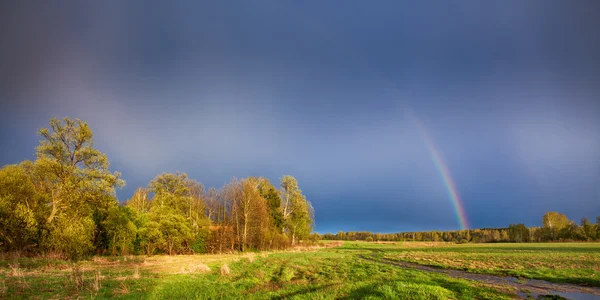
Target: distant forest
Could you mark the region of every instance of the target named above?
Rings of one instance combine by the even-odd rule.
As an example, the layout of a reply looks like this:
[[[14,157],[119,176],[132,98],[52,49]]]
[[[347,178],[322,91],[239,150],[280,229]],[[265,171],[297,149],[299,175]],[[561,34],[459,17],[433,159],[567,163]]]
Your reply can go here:
[[[355,232],[339,232],[335,234],[328,233],[324,234],[316,234],[318,239],[327,240],[349,240],[372,241],[426,241],[468,243],[519,242],[545,242],[560,241],[564,242],[573,241],[600,241],[600,215],[596,219],[596,224],[592,223],[589,219],[583,218],[578,226],[574,221],[568,219],[565,214],[561,214],[556,212],[547,212],[542,219],[543,227],[527,227],[523,224],[512,224],[507,228],[493,228],[475,229],[451,231],[436,231],[389,233]]]
[[[298,241],[310,238],[313,228],[313,208],[301,191],[295,178],[288,175],[282,177],[278,189],[264,177],[252,177],[232,180],[220,189],[213,188],[207,189],[200,183],[190,178],[184,173],[164,173],[157,176],[145,187],[138,188],[132,198],[123,203],[117,201],[115,189],[125,185],[119,172],[110,172],[107,156],[94,148],[91,130],[87,123],[78,119],[50,120],[50,128],[43,128],[38,132],[43,138],[36,150],[36,160],[0,168],[0,250],[34,254],[51,255],[67,258],[77,258],[92,254],[168,254],[213,253],[236,251],[281,249],[295,245]]]

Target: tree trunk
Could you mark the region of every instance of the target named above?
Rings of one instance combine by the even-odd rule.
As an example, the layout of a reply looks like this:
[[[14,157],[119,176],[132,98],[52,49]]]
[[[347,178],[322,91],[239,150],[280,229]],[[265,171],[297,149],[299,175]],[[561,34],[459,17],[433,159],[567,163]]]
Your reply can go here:
[[[50,215],[47,220],[47,224],[50,224],[53,220],[57,212],[56,202],[55,195],[54,191],[52,191],[52,209]]]

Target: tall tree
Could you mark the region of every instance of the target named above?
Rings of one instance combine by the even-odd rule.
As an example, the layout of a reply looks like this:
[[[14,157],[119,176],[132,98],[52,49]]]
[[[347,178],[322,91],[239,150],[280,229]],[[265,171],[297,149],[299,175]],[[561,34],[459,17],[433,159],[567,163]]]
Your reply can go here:
[[[283,221],[282,206],[282,202],[280,194],[274,186],[270,182],[267,178],[262,177],[258,179],[259,183],[258,187],[262,197],[267,201],[269,212],[272,222],[272,226],[280,231],[283,229]]]
[[[176,172],[178,173],[163,173],[158,175],[149,183],[148,190],[154,194],[152,201],[154,205],[158,205],[162,207],[171,207],[180,212],[187,214],[190,202],[189,195],[188,177],[186,173]]]
[[[33,167],[39,193],[47,194],[49,210],[45,219],[47,231],[50,235],[57,234],[64,240],[60,243],[44,243],[56,251],[64,250],[78,255],[87,250],[87,242],[82,242],[82,237],[88,237],[89,233],[81,234],[86,230],[92,230],[91,236],[93,237],[94,221],[93,215],[99,210],[106,212],[109,207],[116,205],[115,188],[124,185],[124,181],[120,178],[120,172],[109,172],[109,162],[105,154],[94,148],[92,132],[87,123],[77,119],[64,118],[63,120],[51,119],[49,123],[50,128],[42,128],[39,132],[43,138],[36,150],[37,159]],[[54,224],[55,218],[61,214],[61,222]],[[86,247],[77,247],[77,245],[66,245],[72,242]],[[69,237],[68,233],[75,235]],[[46,241],[51,237],[46,236]]]
[[[108,170],[109,162],[105,154],[94,148],[91,130],[86,122],[76,119],[65,118],[61,121],[53,118],[49,123],[51,128],[42,128],[39,132],[43,139],[37,149],[38,163],[45,176],[47,187],[51,195],[51,210],[47,219],[48,224],[52,222],[57,213],[71,207],[86,203],[94,206],[95,194],[102,193],[114,195],[116,187],[124,186],[124,182],[120,177],[120,173],[116,172],[112,173]]]
[[[312,207],[300,190],[297,180],[293,177],[289,175],[284,175],[281,180],[282,196],[282,213],[286,231],[288,231],[292,239],[292,245],[294,245],[297,238],[302,238],[308,236],[312,230],[313,217],[312,216]]]
[[[134,193],[134,194],[131,199],[127,202],[127,205],[139,213],[145,213],[149,212],[150,208],[150,200],[148,197],[148,190],[145,188],[138,188]]]
[[[241,209],[244,221],[242,250],[245,250],[247,246],[257,249],[264,249],[266,242],[267,233],[269,229],[269,215],[267,203],[260,193],[259,187],[260,183],[260,179],[253,177],[242,180],[243,186],[243,195],[240,209]]]

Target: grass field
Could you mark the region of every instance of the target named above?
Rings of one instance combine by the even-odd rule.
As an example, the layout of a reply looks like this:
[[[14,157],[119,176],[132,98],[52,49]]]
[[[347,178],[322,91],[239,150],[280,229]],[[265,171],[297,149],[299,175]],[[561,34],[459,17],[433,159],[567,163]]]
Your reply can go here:
[[[453,278],[448,275],[403,268],[385,263],[377,259],[401,260],[450,268],[467,269],[474,272],[519,275],[565,282],[575,282],[600,285],[598,274],[600,244],[509,244],[457,245],[417,243],[380,244],[359,242],[347,242],[340,247],[278,252],[222,255],[99,257],[77,263],[71,263],[59,260],[35,258],[4,259],[0,261],[0,298],[65,298],[198,299],[239,299],[244,298],[267,299],[481,299],[510,299],[516,297],[516,292],[509,287],[495,286],[465,279]]]
[[[557,282],[583,284],[593,286],[600,286],[600,243],[555,243],[533,244],[516,244],[512,243],[500,244],[439,244],[434,246],[423,243],[411,247],[409,242],[385,251],[384,257],[397,260],[413,262],[420,264],[452,269],[464,270],[475,273],[490,274],[538,279]],[[398,251],[399,247],[403,251]]]

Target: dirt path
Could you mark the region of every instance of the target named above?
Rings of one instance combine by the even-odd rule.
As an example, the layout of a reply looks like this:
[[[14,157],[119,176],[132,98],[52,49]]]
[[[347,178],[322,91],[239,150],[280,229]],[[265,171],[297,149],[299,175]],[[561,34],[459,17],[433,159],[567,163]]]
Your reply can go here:
[[[554,283],[542,280],[529,279],[481,274],[471,273],[464,271],[448,269],[444,269],[407,262],[375,257],[371,256],[361,255],[361,258],[371,261],[400,267],[428,272],[445,274],[451,277],[471,280],[483,283],[484,285],[496,288],[503,287],[509,287],[516,290],[518,296],[522,298],[533,297],[535,298],[544,295],[557,295],[569,299],[577,300],[584,299],[600,299],[600,288],[594,287],[588,287],[571,284],[559,283]]]

